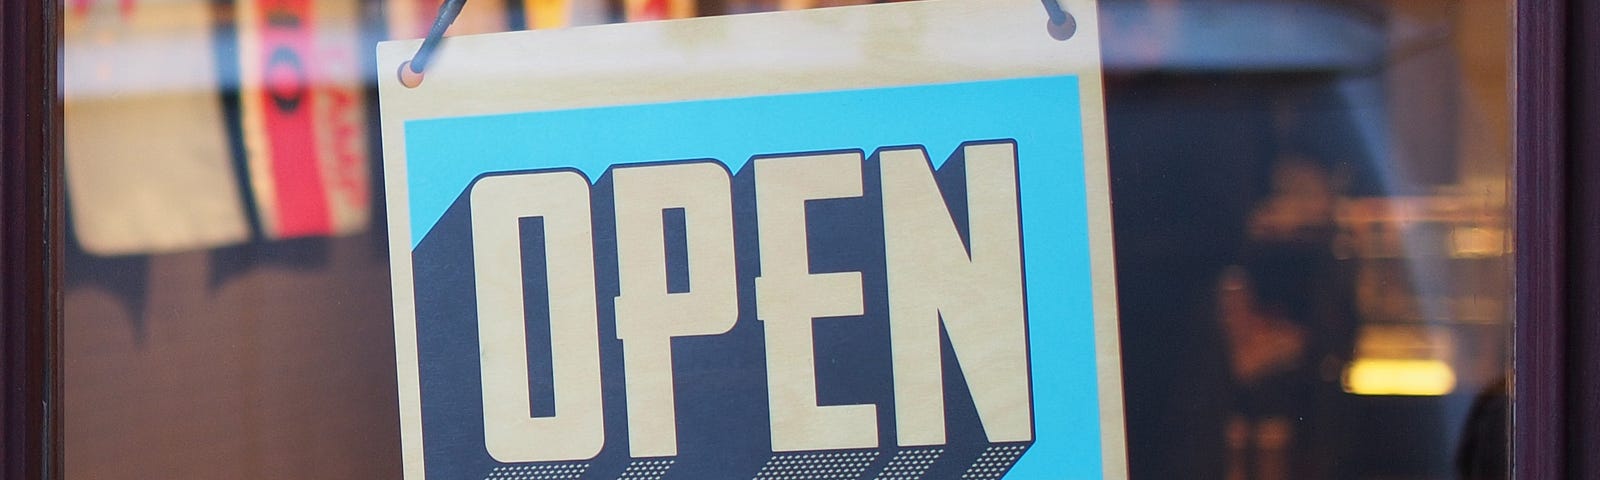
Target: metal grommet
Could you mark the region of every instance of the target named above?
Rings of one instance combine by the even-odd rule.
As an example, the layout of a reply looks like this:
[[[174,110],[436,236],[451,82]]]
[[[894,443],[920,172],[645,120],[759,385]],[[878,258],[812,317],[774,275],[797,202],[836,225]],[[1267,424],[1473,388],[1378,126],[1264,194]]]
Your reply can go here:
[[[1068,40],[1076,34],[1077,24],[1075,17],[1069,13],[1059,0],[1042,0],[1046,8],[1049,18],[1046,27],[1052,38],[1062,41]]]
[[[1046,27],[1052,38],[1062,41],[1068,40],[1075,35],[1077,28],[1077,24],[1073,16],[1067,15],[1064,21],[1060,22],[1050,21]]]
[[[416,88],[421,84],[424,78],[424,74],[413,70],[411,61],[406,61],[401,64],[397,72],[397,76],[400,83],[407,88]]]

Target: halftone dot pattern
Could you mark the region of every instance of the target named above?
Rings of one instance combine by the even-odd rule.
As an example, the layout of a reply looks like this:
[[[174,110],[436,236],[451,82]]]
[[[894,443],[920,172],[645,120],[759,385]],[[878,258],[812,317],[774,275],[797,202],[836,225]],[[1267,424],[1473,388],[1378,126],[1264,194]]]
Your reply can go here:
[[[775,456],[755,475],[755,480],[858,480],[879,455],[878,451],[851,451],[845,452],[785,454]]]
[[[637,459],[632,461],[628,467],[622,472],[618,480],[660,480],[676,461],[672,459]]]
[[[962,476],[961,480],[996,480],[1001,478],[1020,458],[1027,448],[1027,444],[1016,444],[1012,445],[997,445],[988,447]]]
[[[876,480],[918,480],[922,478],[933,464],[944,454],[944,448],[919,448],[901,450],[894,455],[887,466],[876,476]]]
[[[562,463],[558,464],[518,465],[498,467],[492,470],[485,480],[578,480],[589,467],[590,463]]]

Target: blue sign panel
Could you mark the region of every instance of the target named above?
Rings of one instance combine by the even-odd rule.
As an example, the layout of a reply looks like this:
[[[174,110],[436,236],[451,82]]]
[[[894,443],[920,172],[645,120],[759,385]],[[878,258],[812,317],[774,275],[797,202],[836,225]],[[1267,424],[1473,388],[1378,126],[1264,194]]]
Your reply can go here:
[[[423,460],[427,478],[608,479],[1047,479],[1100,477],[1104,451],[1080,91],[1077,76],[1044,77],[405,121],[404,132]]]

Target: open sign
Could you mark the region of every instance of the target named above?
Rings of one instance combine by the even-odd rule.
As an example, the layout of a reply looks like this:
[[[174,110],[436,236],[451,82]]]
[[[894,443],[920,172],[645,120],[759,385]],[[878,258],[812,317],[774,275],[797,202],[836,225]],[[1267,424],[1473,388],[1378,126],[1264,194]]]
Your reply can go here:
[[[813,48],[780,40],[809,25],[871,24],[843,37],[867,50],[888,45],[869,36],[906,31],[875,20],[918,18],[932,32],[1011,30],[1044,22],[1033,1],[957,1],[687,21],[490,37],[458,37],[420,88],[382,83],[402,416],[408,478],[648,479],[1040,479],[1124,476],[1107,210],[1096,71],[1079,68],[1094,45],[1016,34],[1030,75],[953,77],[915,66],[917,55],[881,57],[872,64],[825,56],[827,75],[790,78],[759,58],[718,51],[727,39],[643,53],[596,49],[632,65],[669,57],[720,58],[733,64],[676,72],[688,92],[627,89],[634,79],[591,69],[591,60],[554,56],[543,66],[503,77],[505,56],[543,48],[545,43],[611,45],[635,31],[631,45],[655,45],[654,36],[723,32],[745,49]],[[380,66],[407,60],[406,44],[380,48]],[[910,84],[884,72],[909,72],[944,79]],[[591,92],[593,96],[545,95],[532,90]]]
[[[776,452],[878,448],[877,408],[870,404],[818,406],[814,319],[865,315],[862,272],[812,273],[808,241],[807,202],[867,197],[865,216],[881,218],[882,238],[862,249],[882,248],[890,336],[882,347],[891,352],[894,391],[896,444],[906,447],[946,445],[941,331],[956,357],[988,442],[994,443],[1032,441],[1015,144],[965,145],[955,162],[947,163],[965,205],[952,206],[967,228],[958,229],[926,155],[920,148],[883,149],[874,155],[872,191],[864,193],[861,152],[786,155],[757,159],[747,165],[755,222],[735,222],[732,179],[722,164],[701,162],[616,167],[598,189],[610,191],[615,237],[597,252],[591,195],[589,181],[579,172],[567,170],[488,176],[469,189],[486,445],[493,458],[504,463],[588,460],[605,446],[598,303],[612,300],[616,338],[621,339],[630,455],[636,459],[678,455],[675,384],[691,380],[674,377],[672,347],[674,338],[725,335],[740,318],[739,250],[756,253],[760,273],[754,276],[755,317],[762,322],[771,447]],[[527,327],[529,316],[548,323],[551,378],[534,381],[552,390],[553,416],[530,416]],[[613,300],[596,297],[595,256],[614,256],[620,293]],[[542,255],[544,298],[526,298],[528,235]],[[665,214],[678,209],[683,265],[669,266]],[[667,272],[686,271],[688,289],[673,292]],[[520,227],[529,218],[543,223],[534,229]]]

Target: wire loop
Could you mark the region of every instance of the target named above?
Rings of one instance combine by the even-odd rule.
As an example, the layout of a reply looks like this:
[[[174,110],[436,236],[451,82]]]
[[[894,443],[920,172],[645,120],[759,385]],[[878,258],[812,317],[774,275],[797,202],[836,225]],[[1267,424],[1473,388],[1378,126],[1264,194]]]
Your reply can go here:
[[[459,15],[464,5],[467,0],[446,0],[440,6],[435,20],[428,34],[411,61],[407,62],[404,68],[419,76],[423,74],[445,32],[453,23]]]

